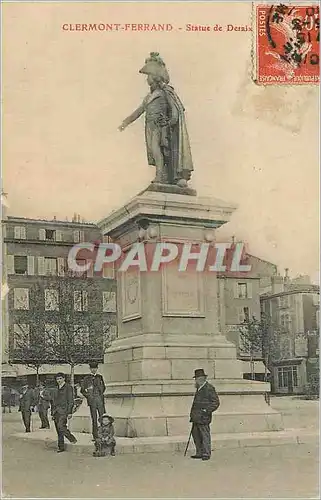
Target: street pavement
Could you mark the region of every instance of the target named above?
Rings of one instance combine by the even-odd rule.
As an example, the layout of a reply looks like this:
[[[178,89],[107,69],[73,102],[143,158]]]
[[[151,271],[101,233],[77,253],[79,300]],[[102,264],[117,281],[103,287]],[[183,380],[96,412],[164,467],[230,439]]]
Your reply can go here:
[[[211,461],[207,462],[193,460],[178,453],[171,453],[120,455],[115,457],[95,458],[90,455],[67,453],[58,454],[53,450],[46,447],[36,446],[31,442],[15,439],[11,436],[22,428],[17,414],[5,415],[3,426],[3,472],[2,491],[3,497],[14,498],[60,498],[238,498],[318,498],[319,487],[318,483],[319,461],[318,443],[235,449],[223,449],[214,451]],[[287,420],[287,426],[292,427],[295,422],[300,421],[300,428],[317,428],[318,403],[314,401],[303,401],[290,398],[275,398],[271,405],[281,410]]]

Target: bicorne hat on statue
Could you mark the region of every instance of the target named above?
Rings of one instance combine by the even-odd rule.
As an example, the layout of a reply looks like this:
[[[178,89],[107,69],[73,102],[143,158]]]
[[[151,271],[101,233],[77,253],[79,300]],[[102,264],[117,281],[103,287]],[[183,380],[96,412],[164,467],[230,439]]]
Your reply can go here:
[[[204,371],[204,369],[196,369],[194,372],[194,377],[192,378],[203,377],[207,377],[207,376]]]
[[[164,62],[160,56],[158,52],[151,52],[150,57],[145,60],[145,64],[139,72],[140,73],[153,76],[161,79],[165,84],[169,83],[169,75]]]

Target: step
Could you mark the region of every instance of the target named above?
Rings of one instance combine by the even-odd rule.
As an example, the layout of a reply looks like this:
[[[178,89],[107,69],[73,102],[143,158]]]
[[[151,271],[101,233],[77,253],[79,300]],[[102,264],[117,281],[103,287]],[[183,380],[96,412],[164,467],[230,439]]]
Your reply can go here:
[[[317,430],[313,431],[304,429],[288,429],[283,431],[277,431],[246,433],[220,434],[212,436],[212,445],[214,450],[219,450],[225,448],[232,449],[250,447],[274,446],[290,444],[298,444],[317,443],[319,439]],[[116,448],[117,454],[142,453],[167,452],[176,452],[183,453],[185,449],[188,438],[188,436],[168,436],[164,437],[130,438],[116,437],[117,446]],[[10,436],[13,438],[31,442],[37,444],[42,444],[51,449],[56,449],[57,445],[57,436],[55,430],[52,429],[48,430],[39,430],[28,433],[17,433]],[[78,441],[76,444],[67,444],[68,451],[84,454],[91,454],[94,449],[91,435],[83,433],[74,433]],[[189,448],[189,452],[194,452],[194,447],[192,441]]]

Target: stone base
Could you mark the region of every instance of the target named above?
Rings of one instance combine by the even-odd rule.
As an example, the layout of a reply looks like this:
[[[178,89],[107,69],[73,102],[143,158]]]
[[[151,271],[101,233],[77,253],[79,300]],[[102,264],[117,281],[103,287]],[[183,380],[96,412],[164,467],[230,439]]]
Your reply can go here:
[[[157,183],[151,183],[143,192],[138,195],[140,195],[146,191],[150,191],[166,193],[177,194],[192,196],[196,196],[197,194],[196,190],[193,189],[188,187],[180,187],[176,185]]]
[[[285,431],[275,432],[259,432],[227,434],[216,435],[213,429],[212,440],[212,449],[214,452],[223,449],[235,449],[251,447],[273,446],[286,445],[313,444],[318,442],[318,432],[304,429],[290,429]],[[187,433],[186,435],[172,437],[144,438],[126,438],[116,437],[116,459],[118,455],[144,453],[161,453],[163,452],[184,454],[188,437]],[[11,438],[27,441],[43,447],[45,446],[53,451],[57,449],[57,435],[53,429],[48,431],[44,430],[27,433],[21,433],[13,434]],[[86,434],[75,433],[77,440],[76,444],[66,444],[67,451],[73,453],[87,455],[92,455],[94,448],[90,435]],[[194,453],[194,446],[191,441],[188,452],[187,457]],[[71,429],[74,433],[74,419],[71,420]],[[111,457],[107,457],[106,460],[115,459]]]
[[[220,398],[220,407],[214,416],[215,433],[227,433],[275,431],[283,428],[282,416],[267,404],[264,397],[265,393],[270,391],[270,384],[259,382],[243,380],[240,361],[236,359],[236,351],[235,346],[219,335],[214,336],[202,335],[190,335],[188,342],[180,335],[165,336],[144,334],[140,336],[116,340],[107,352],[105,362],[101,369],[106,382],[106,411],[115,418],[115,427],[117,435],[123,437],[160,437],[184,435],[189,427],[189,414],[195,392],[193,373],[196,368],[204,368],[211,382],[215,386]],[[73,418],[75,429],[80,432],[91,432],[91,424],[88,410],[82,407]]]

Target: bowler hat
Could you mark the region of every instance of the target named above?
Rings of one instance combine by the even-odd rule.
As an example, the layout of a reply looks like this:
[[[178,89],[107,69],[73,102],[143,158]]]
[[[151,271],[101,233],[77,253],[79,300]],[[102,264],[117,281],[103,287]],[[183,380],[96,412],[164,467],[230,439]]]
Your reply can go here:
[[[203,377],[207,377],[207,376],[204,371],[204,369],[196,369],[194,372],[194,377],[192,378]]]
[[[90,364],[89,362],[89,367],[92,368],[98,368],[98,363],[96,362],[91,362]]]

